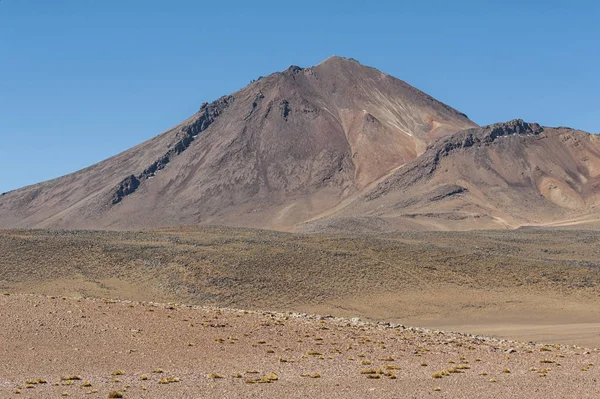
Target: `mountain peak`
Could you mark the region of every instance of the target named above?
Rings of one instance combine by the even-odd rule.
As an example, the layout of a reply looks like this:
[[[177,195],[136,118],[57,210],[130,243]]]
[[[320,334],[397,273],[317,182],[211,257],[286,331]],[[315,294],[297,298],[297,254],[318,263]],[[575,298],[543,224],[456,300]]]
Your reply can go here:
[[[125,152],[77,173],[16,191],[0,197],[0,226],[82,228],[140,228],[187,224],[225,224],[286,230],[335,207],[394,170],[421,155],[435,140],[476,125],[465,116],[406,83],[350,58],[332,56],[315,67],[303,68],[293,65],[282,72],[269,75],[230,95],[202,105],[196,114],[176,127]]]
[[[341,64],[342,63],[347,63],[360,64],[360,62],[353,58],[345,57],[334,55],[333,55],[320,62],[318,65],[333,63]]]

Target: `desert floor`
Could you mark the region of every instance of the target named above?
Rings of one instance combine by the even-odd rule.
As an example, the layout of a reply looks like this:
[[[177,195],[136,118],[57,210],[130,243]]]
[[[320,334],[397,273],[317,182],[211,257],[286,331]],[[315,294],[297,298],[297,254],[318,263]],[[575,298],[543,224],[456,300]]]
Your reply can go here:
[[[65,397],[108,397],[113,390],[128,398],[274,397],[377,398],[467,397],[494,398],[600,397],[600,384],[596,367],[600,362],[600,352],[571,346],[523,343],[421,329],[414,329],[388,323],[372,324],[361,321],[290,313],[254,312],[147,303],[21,295],[0,296],[0,309],[3,325],[1,331],[0,396],[42,398]]]
[[[509,397],[600,397],[599,361],[600,331],[600,238],[599,232],[538,230],[329,236],[290,234],[256,230],[213,227],[167,229],[142,232],[111,232],[26,230],[0,231],[0,360],[0,397],[50,398],[69,397],[108,397],[112,390],[127,398],[316,397],[334,398]]]

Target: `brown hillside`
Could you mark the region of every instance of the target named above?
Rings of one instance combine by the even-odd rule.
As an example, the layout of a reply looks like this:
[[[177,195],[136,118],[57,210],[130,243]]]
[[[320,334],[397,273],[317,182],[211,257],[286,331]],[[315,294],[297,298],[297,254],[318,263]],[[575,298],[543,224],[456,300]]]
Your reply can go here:
[[[289,229],[341,203],[400,166],[422,154],[427,146],[437,139],[475,125],[466,116],[399,80],[350,59],[332,57],[316,66],[304,69],[293,66],[285,71],[262,78],[239,91],[209,104],[203,104],[198,113],[174,128],[130,150],[76,173],[8,193],[0,196],[0,227],[98,228],[119,229],[207,223]]]
[[[324,219],[303,225],[304,230],[333,230],[358,228],[364,230],[510,228],[531,225],[571,225],[593,227],[597,224],[600,199],[600,140],[598,136],[566,128],[549,128],[518,120],[465,130],[434,143],[424,154],[393,173],[355,201]]]

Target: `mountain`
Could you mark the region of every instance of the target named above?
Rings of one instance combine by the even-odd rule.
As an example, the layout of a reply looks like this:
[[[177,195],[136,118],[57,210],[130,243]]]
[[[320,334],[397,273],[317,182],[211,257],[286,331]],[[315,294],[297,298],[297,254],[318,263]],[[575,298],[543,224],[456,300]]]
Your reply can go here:
[[[428,148],[423,154],[396,171],[348,205],[325,217],[303,224],[302,230],[340,230],[355,229],[381,231],[410,229],[465,230],[476,228],[513,228],[532,225],[595,228],[600,227],[600,136],[563,127],[550,128],[516,119],[509,122],[465,130],[439,140]]]
[[[380,181],[423,154],[431,144],[458,131],[476,126],[467,116],[427,95],[404,82],[351,59],[332,57],[316,66],[304,69],[296,66],[260,79],[239,91],[202,106],[196,114],[172,129],[127,151],[73,174],[0,195],[0,227],[41,228],[134,229],[174,225],[217,224],[292,230],[298,224],[354,201]]]
[[[180,225],[211,224],[309,232],[424,230],[458,230],[544,226],[600,228],[600,140],[598,136],[567,128],[550,128],[519,120],[479,127],[461,113],[400,80],[348,58],[332,57],[311,68],[292,67],[256,80],[242,90],[201,106],[197,113],[174,128],[138,146],[76,173],[0,195],[0,228],[138,229]]]

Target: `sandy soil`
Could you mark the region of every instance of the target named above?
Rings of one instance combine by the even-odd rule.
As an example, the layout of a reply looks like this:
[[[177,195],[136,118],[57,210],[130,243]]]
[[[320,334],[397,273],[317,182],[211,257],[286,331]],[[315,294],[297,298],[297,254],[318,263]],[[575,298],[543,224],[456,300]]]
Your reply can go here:
[[[251,397],[296,398],[315,397],[338,398],[419,398],[428,397],[531,398],[566,397],[589,398],[600,396],[600,385],[596,369],[600,363],[600,352],[578,347],[521,343],[385,324],[365,324],[356,319],[351,320],[282,313],[254,312],[147,303],[20,295],[0,295],[0,318],[4,321],[0,333],[0,397],[56,398],[61,396],[106,398],[112,390],[119,392],[126,398],[220,398]],[[173,382],[165,384],[159,382],[170,377]],[[47,383],[27,384],[38,379]],[[263,379],[269,383],[252,382]]]

